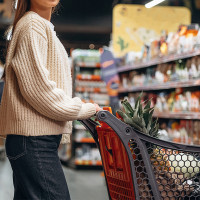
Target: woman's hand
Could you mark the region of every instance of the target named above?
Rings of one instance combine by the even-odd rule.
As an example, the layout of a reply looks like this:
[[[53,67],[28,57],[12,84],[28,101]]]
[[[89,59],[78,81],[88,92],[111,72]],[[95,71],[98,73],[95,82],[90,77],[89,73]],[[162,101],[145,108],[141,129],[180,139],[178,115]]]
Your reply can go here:
[[[94,103],[94,104],[96,108],[96,112],[101,111],[99,110],[103,110],[98,104]]]

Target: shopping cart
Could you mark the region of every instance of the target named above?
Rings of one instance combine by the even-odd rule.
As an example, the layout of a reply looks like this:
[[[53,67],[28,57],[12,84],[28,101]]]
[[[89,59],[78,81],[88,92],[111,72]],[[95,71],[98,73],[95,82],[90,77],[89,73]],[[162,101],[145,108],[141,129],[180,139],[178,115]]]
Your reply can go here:
[[[148,200],[152,199],[159,200],[183,200],[192,199],[200,200],[200,146],[191,146],[169,142],[157,139],[136,131],[130,126],[126,124],[106,110],[102,110],[97,113],[97,119],[100,123],[100,125],[92,120],[84,120],[80,122],[89,130],[95,141],[100,151],[104,170],[108,193],[111,200]]]

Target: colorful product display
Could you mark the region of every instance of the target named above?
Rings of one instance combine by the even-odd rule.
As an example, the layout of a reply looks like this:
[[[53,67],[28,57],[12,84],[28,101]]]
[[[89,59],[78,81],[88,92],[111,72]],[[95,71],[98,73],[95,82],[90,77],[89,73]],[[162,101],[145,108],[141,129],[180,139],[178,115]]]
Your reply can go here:
[[[97,161],[101,161],[101,157],[98,149],[96,148],[91,148],[91,146],[87,144],[84,144],[80,147],[76,148],[75,153],[76,160],[80,160],[79,161],[81,160],[94,162]]]
[[[171,113],[180,113],[185,114],[189,112],[193,113],[193,112],[198,114],[200,111],[200,105],[199,103],[200,99],[199,92],[192,92],[188,91],[184,92],[180,89],[179,91],[168,93],[170,94],[164,93],[155,94],[151,93],[144,93],[142,101],[144,102],[148,99],[151,99],[151,106],[154,106],[154,118],[159,117],[160,127],[159,126],[160,139],[181,143],[192,144],[200,144],[200,120],[186,120],[172,119],[168,120],[162,118],[165,118],[167,113],[169,119]],[[126,97],[130,103],[133,108],[135,106],[136,100],[138,93],[128,93],[130,94]],[[121,107],[122,110],[122,104]]]
[[[166,93],[162,93],[158,94],[156,101],[155,108],[156,111],[159,112],[199,112],[200,110],[200,92],[198,91],[184,91],[181,89],[179,89],[178,92],[172,92],[168,94]]]
[[[130,87],[131,86],[146,86],[158,84],[163,84],[169,82],[175,82],[179,81],[182,82],[190,80],[195,80],[200,79],[200,56],[196,56],[196,57],[186,59],[178,60],[173,62],[167,63],[158,64],[157,66],[150,67],[143,70],[137,71],[132,71],[129,73],[122,73],[121,76],[121,87],[126,88]]]
[[[197,24],[193,24],[189,25],[182,25],[178,28],[177,32],[173,33],[174,32],[167,33],[167,31],[163,31],[159,40],[154,40],[149,43],[145,44],[144,45],[141,51],[142,52],[131,52],[127,53],[125,57],[123,58],[125,66],[126,65],[132,65],[139,62],[147,62],[156,59],[160,59],[161,57],[165,57],[178,55],[182,55],[196,51],[200,51],[200,32],[199,25]]]
[[[194,91],[184,90],[180,88],[175,91],[171,92],[162,92],[157,94],[153,93],[145,93],[145,98],[149,98],[153,100],[151,100],[151,105],[156,107],[155,108],[155,112],[158,113],[168,112],[179,113],[196,113],[200,112],[200,92],[198,91]],[[131,104],[134,105],[135,101],[135,96],[138,94],[130,93],[129,92],[128,98]]]
[[[109,97],[107,93],[106,84],[101,79],[100,56],[99,51],[95,50],[81,50],[77,49],[72,52],[73,64],[74,88],[74,96],[81,98],[83,102],[97,103],[101,106],[109,106]],[[80,122],[74,121],[73,137],[72,150],[72,161],[75,166],[101,166],[101,159],[100,154],[98,150],[95,145],[95,142],[88,131],[84,127]]]
[[[167,122],[165,122],[161,123],[160,128],[160,139],[162,139],[179,143],[192,144],[199,145],[200,143],[200,121],[196,120],[169,120],[168,124]]]
[[[93,50],[85,50],[77,49],[73,51],[72,52],[72,58],[76,60],[76,64],[80,66],[85,66],[89,67],[91,66],[95,66],[99,67],[100,65],[99,66],[100,60],[100,55],[99,51]]]
[[[129,52],[127,55],[120,59],[118,70],[120,78],[120,84],[119,93],[121,100],[126,96],[133,107],[135,104],[135,99],[141,91],[145,91],[143,102],[147,99],[151,99],[151,106],[154,106],[154,117],[159,117],[161,137],[167,140],[190,144],[200,144],[199,136],[200,124],[200,94],[199,90],[200,82],[200,30],[198,25],[193,24],[188,26],[181,25],[176,33],[168,33],[164,30],[160,39],[160,40],[150,42],[150,44],[145,44],[141,52]]]

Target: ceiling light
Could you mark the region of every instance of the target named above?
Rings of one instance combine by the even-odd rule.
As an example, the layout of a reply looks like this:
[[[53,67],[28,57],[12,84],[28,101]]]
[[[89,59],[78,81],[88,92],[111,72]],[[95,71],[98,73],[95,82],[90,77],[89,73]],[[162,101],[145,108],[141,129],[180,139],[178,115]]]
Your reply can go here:
[[[146,8],[151,8],[159,4],[164,1],[166,0],[154,0],[146,4],[145,5]]]

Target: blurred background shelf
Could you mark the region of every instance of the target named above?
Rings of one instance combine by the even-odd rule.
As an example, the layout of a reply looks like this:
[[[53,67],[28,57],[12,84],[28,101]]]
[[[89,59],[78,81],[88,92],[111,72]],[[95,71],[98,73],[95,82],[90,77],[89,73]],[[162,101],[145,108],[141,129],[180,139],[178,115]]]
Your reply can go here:
[[[174,119],[183,119],[192,120],[196,120],[200,119],[200,113],[196,112],[169,112],[165,111],[163,112],[154,112],[154,115],[152,116],[159,118]]]
[[[76,64],[78,67],[89,68],[100,68],[100,63],[93,64],[89,63],[81,62],[76,62]]]
[[[98,160],[100,161],[85,160],[75,160],[75,165],[77,165],[81,166],[79,165],[84,166],[102,166],[102,161]]]
[[[78,74],[76,77],[77,80],[89,80],[96,81],[94,80],[99,81],[101,80],[101,77],[98,75],[94,75],[84,74]]]
[[[146,86],[134,86],[127,88],[122,88],[124,87],[119,88],[119,93],[137,92],[141,91],[145,91],[162,90],[166,90],[176,88],[191,87],[195,87],[200,86],[200,79],[196,80],[192,80],[182,81],[174,81],[162,83],[158,83]]]
[[[193,52],[180,55],[170,55],[166,57],[157,58],[149,61],[147,62],[139,63],[132,65],[127,65],[118,67],[118,71],[119,73],[133,70],[138,69],[145,68],[156,65],[169,62],[175,61],[180,59],[184,59],[200,55],[200,51],[197,51]]]
[[[82,138],[80,139],[75,139],[75,142],[80,143],[95,143],[94,139],[92,138]]]
[[[86,88],[82,87],[84,88],[76,88],[76,92],[83,92],[94,93],[107,94],[107,91],[105,87],[104,89],[98,88]]]
[[[99,50],[85,50],[77,49],[72,52],[72,64],[73,86],[73,96],[79,97],[84,103],[97,103],[102,107],[107,106],[110,104],[106,86],[105,82],[101,80],[100,55]],[[76,168],[82,167],[88,168],[90,167],[97,168],[102,166],[101,157],[94,140],[91,136],[89,132],[80,122],[75,120],[73,123],[73,128],[72,137],[71,156],[69,166]]]

